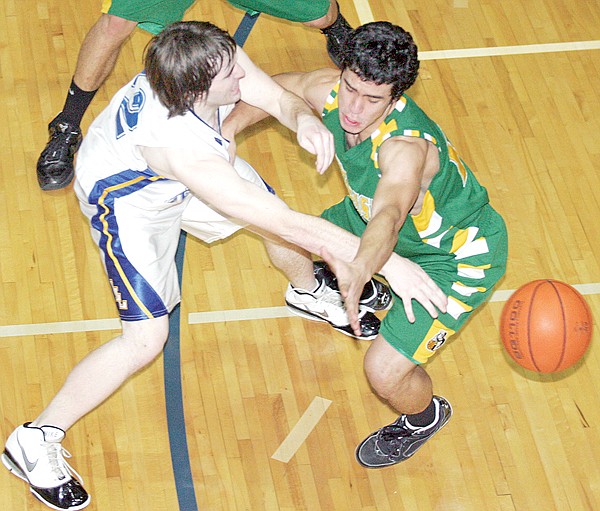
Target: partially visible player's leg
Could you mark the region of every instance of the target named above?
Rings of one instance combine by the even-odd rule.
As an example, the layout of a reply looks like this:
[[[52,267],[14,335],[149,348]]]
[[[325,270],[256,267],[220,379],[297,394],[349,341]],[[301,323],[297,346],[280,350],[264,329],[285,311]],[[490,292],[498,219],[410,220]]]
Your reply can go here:
[[[88,32],[81,46],[73,79],[76,85],[85,91],[96,91],[102,84],[112,71],[119,55],[123,44],[129,37],[138,23],[110,14],[102,14],[97,21]],[[81,114],[80,121],[85,110]]]
[[[300,22],[309,27],[319,29],[326,36],[328,53],[335,65],[340,66],[340,57],[343,41],[352,28],[341,13],[336,0],[242,0],[228,0],[231,4],[252,14],[262,13],[295,22]]]
[[[161,353],[168,334],[168,312],[179,302],[180,294],[174,258],[180,233],[178,220],[185,207],[184,200],[163,210],[151,212],[153,221],[147,219],[147,204],[162,204],[161,199],[180,196],[185,187],[171,182],[161,184],[151,179],[138,188],[135,184],[140,182],[138,174],[125,171],[119,175],[123,180],[120,186],[113,187],[114,182],[97,181],[88,196],[81,186],[77,187],[82,211],[90,221],[93,238],[100,250],[123,325],[122,333],[89,354],[72,369],[63,386],[49,404],[33,422],[22,425],[13,432],[7,441],[2,461],[9,470],[29,484],[31,490],[42,502],[55,509],[81,509],[89,504],[90,498],[78,480],[77,474],[64,459],[64,450],[61,443],[67,430],[77,421],[100,404],[114,392],[131,376],[154,359]],[[99,209],[103,210],[103,222],[96,222]],[[133,189],[127,190],[128,177],[136,177],[128,180]],[[123,196],[114,192],[113,188],[121,189]]]
[[[39,187],[44,190],[53,190],[63,188],[71,182],[74,172],[73,165],[74,157],[82,141],[81,121],[96,92],[112,71],[123,45],[137,26],[153,34],[157,34],[170,23],[181,20],[185,12],[192,4],[194,0],[164,0],[160,2],[147,2],[143,0],[114,0],[104,3],[102,14],[87,34],[80,49],[74,75],[68,91],[63,109],[48,125],[49,141],[39,157],[36,168]]]
[[[163,317],[136,322],[123,322],[122,334],[91,352],[73,368],[62,387],[44,411],[33,421],[17,428],[8,438],[2,460],[8,469],[29,484],[32,492],[40,500],[54,509],[82,509],[89,504],[90,498],[80,482],[77,474],[64,458],[64,450],[61,443],[68,428],[114,393],[126,380],[157,357],[162,351],[168,332],[168,315]]]
[[[121,334],[91,352],[72,369],[63,386],[43,412],[32,422],[33,426],[51,425],[56,426],[66,431],[77,421],[115,392],[128,378],[154,360],[162,351],[168,335],[168,315],[162,317],[133,322],[122,321],[123,329]]]
[[[82,134],[80,126],[83,117],[96,92],[113,69],[122,45],[134,29],[137,23],[103,13],[86,36],[80,50],[75,72],[62,110],[48,125],[49,141],[39,157],[36,168],[39,185],[44,190],[53,190],[67,186],[72,180],[74,173],[73,160],[82,140]]]
[[[340,11],[338,2],[335,0],[331,0],[327,14],[320,18],[305,23],[306,26],[318,28],[325,35],[327,43],[327,51],[332,61],[337,67],[341,67],[341,54],[344,42],[347,36],[352,30],[352,28]]]
[[[451,417],[452,411],[450,404],[442,397],[433,395],[431,379],[424,369],[388,343],[380,334],[371,345],[365,357],[365,372],[373,390],[393,408],[401,413],[400,417],[390,424],[379,429],[371,434],[360,443],[356,451],[356,457],[360,464],[368,468],[379,468],[395,464],[410,458],[430,438],[446,424]]]

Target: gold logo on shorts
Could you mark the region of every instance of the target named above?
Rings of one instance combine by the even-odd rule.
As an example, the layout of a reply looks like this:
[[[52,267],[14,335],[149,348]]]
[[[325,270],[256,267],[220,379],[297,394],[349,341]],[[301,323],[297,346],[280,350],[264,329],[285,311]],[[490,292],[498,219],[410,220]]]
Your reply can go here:
[[[121,310],[128,310],[128,303],[126,299],[123,299],[121,294],[118,288],[114,283],[112,279],[109,279],[110,284],[112,289],[115,300],[120,311]]]
[[[447,338],[448,332],[444,330],[440,330],[438,333],[427,341],[426,346],[427,349],[432,352],[437,350],[445,343]]]

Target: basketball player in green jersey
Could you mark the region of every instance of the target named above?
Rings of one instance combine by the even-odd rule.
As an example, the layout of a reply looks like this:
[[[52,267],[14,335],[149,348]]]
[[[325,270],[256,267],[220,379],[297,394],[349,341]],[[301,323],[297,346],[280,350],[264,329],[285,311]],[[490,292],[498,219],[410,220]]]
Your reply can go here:
[[[486,189],[480,185],[444,133],[405,92],[417,79],[419,64],[416,45],[408,32],[388,22],[375,22],[356,28],[347,38],[341,57],[341,70],[323,69],[307,73],[288,73],[275,77],[278,82],[301,97],[322,115],[324,123],[334,135],[336,154],[348,194],[342,201],[324,212],[323,217],[361,237],[360,249],[353,261],[348,262],[332,258],[324,251],[324,258],[334,269],[350,316],[355,318],[359,294],[365,282],[377,273],[393,251],[406,259],[404,272],[385,276],[397,296],[394,304],[383,320],[379,334],[369,347],[364,360],[365,371],[373,390],[401,415],[396,421],[377,430],[360,443],[356,451],[358,462],[368,468],[389,466],[407,459],[449,420],[452,410],[447,400],[433,394],[432,382],[423,366],[462,326],[478,307],[484,303],[505,271],[507,252],[507,234],[504,221],[490,205]],[[423,287],[416,285],[424,270],[448,297],[445,310],[436,311],[431,302],[420,300]],[[230,116],[225,128],[230,136],[265,115],[241,104]]]

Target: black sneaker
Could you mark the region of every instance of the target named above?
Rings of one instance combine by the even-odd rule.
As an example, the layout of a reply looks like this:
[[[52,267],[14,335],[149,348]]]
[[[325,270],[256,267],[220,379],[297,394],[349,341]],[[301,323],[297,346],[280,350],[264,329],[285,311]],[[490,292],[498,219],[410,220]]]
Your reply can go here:
[[[389,287],[378,280],[374,278],[364,286],[359,303],[360,305],[372,310],[381,311],[390,309],[393,303],[393,298]],[[333,272],[324,261],[315,261],[313,264],[315,277],[319,280],[325,280],[327,286],[334,290],[339,291],[337,283],[337,278]]]
[[[363,307],[359,307],[359,318],[361,329],[361,336],[356,336],[350,325],[346,311],[339,292],[329,288],[324,280],[318,279],[320,284],[317,290],[313,292],[294,287],[289,283],[285,297],[288,308],[292,313],[311,320],[329,323],[334,329],[351,337],[364,340],[372,340],[379,334],[380,320],[369,310]]]
[[[321,30],[321,32],[325,35],[327,43],[327,51],[333,63],[339,68],[341,67],[342,50],[344,42],[347,36],[353,29],[341,13],[340,11],[334,23],[328,27]]]
[[[78,475],[72,467],[66,462],[65,457],[70,457],[69,453],[62,447],[61,442],[65,435],[64,431],[54,426],[33,427],[26,423],[15,430],[9,437],[6,443],[5,449],[1,457],[3,463],[8,470],[29,484],[31,492],[42,502],[52,509],[73,511],[85,508],[90,502],[90,497],[79,481],[73,475]]]
[[[74,157],[82,141],[82,133],[80,127],[59,120],[60,114],[48,124],[48,129],[50,138],[45,148],[42,152],[37,162],[37,176],[39,185],[42,190],[55,190],[65,187],[72,181],[74,174],[74,167],[73,163]]]
[[[436,420],[432,425],[414,430],[406,426],[406,415],[400,416],[395,422],[376,431],[359,444],[356,450],[356,458],[361,465],[367,468],[380,468],[396,464],[410,458],[422,445],[448,422],[452,414],[452,409],[448,401],[442,397],[433,396],[436,409]]]

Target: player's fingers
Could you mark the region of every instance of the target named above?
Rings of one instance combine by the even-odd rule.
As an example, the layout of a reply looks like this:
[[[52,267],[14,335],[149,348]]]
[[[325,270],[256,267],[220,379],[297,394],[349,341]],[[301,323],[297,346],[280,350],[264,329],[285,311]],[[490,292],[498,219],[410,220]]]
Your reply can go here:
[[[447,311],[448,297],[436,286],[432,293],[429,293],[428,296],[429,299],[441,312],[446,313]]]
[[[317,153],[317,169],[320,174],[323,174],[331,164],[333,160],[334,154],[333,142],[332,138],[328,132],[324,133],[321,133],[318,141],[319,143],[319,149]]]
[[[426,310],[432,318],[437,318],[438,316],[438,312],[436,308],[432,302],[426,297],[422,299],[417,299],[417,300]]]
[[[415,322],[415,318],[414,313],[412,307],[412,303],[410,298],[406,299],[402,299],[405,312],[406,316],[410,323],[414,323]]]

